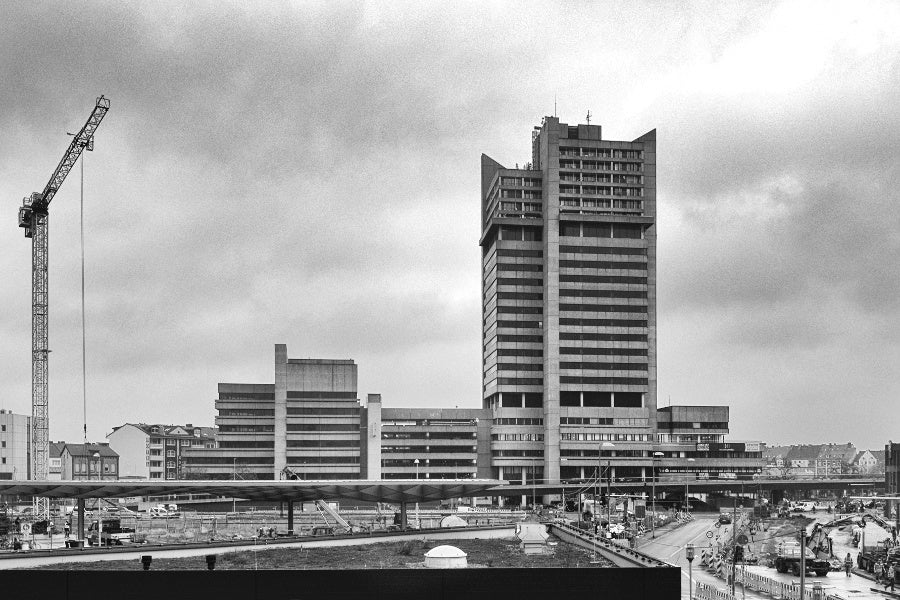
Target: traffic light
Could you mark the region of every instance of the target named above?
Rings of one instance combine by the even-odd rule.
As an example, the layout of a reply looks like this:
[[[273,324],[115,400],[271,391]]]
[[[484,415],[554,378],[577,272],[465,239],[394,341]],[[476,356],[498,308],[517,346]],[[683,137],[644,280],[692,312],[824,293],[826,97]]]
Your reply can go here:
[[[744,551],[743,547],[738,545],[734,549],[734,562],[736,563],[744,560]]]

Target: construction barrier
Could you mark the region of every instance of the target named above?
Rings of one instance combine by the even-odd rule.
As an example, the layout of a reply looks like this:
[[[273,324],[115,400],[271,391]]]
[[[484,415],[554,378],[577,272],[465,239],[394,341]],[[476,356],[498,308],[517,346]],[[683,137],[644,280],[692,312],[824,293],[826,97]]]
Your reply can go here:
[[[729,591],[720,589],[700,582],[696,582],[694,598],[701,600],[735,600],[735,596],[730,593]]]
[[[785,600],[801,600],[799,582],[782,582],[754,572],[749,572],[742,568],[735,571],[735,584],[766,594],[774,598]],[[821,595],[816,596],[815,585],[819,582],[807,580],[804,590],[803,600],[842,600],[838,594],[829,594],[823,589]],[[725,574],[722,579],[726,579],[731,566],[726,564]]]

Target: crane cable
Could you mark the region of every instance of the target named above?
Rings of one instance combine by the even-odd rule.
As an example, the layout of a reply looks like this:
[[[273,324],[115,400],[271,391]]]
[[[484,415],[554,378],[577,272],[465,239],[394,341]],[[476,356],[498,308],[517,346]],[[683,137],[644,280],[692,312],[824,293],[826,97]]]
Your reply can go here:
[[[81,304],[82,338],[82,372],[83,394],[83,421],[84,443],[87,444],[86,396],[86,345],[85,322],[85,262],[84,237],[84,153],[81,154],[81,187],[80,210],[80,230],[81,262]]]

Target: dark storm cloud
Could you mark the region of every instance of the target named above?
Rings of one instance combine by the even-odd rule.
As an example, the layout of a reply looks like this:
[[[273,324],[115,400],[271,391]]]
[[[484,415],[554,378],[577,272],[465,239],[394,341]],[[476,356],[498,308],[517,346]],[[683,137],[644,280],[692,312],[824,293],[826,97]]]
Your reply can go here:
[[[114,104],[86,161],[86,225],[89,404],[107,420],[90,431],[132,420],[210,421],[216,381],[270,381],[272,343],[287,342],[291,356],[354,357],[360,365],[360,392],[381,391],[389,405],[429,404],[471,406],[480,405],[478,154],[486,152],[508,166],[530,160],[529,132],[558,96],[562,119],[577,123],[588,107],[614,139],[630,139],[655,126],[660,131],[660,392],[670,388],[688,403],[734,402],[733,415],[760,398],[729,386],[752,363],[754,374],[768,373],[791,352],[806,366],[845,362],[844,349],[863,360],[883,339],[882,356],[896,355],[897,237],[896,193],[898,112],[896,48],[884,37],[873,38],[874,51],[831,45],[825,68],[800,83],[734,92],[729,68],[713,72],[712,82],[695,86],[695,73],[731,59],[735,48],[772,29],[785,7],[772,4],[616,4],[570,3],[523,10],[518,4],[324,3],[227,4],[5,4],[0,25],[0,125],[8,137],[0,149],[0,189],[8,217],[24,194],[43,185],[65,146],[64,132],[80,126],[97,94],[106,93]],[[77,181],[70,178],[53,207],[51,254],[52,436],[79,434],[80,327]],[[28,412],[28,244],[8,228],[0,240],[0,267],[12,283],[2,289],[0,371],[7,408]],[[810,368],[815,374],[761,392],[782,399],[829,373]],[[817,21],[794,31],[798,38],[829,29]],[[749,437],[768,429],[748,417]]]
[[[900,53],[882,37],[843,40],[811,56],[809,72],[789,69],[794,57],[779,52],[782,40],[761,38],[749,46],[746,67],[785,78],[784,89],[765,92],[744,84],[734,63],[708,69],[705,76],[732,80],[711,91],[702,80],[679,86],[657,108],[667,127],[660,130],[660,154],[670,151],[672,160],[660,166],[660,180],[670,182],[660,223],[660,385],[686,401],[731,403],[734,433],[745,438],[764,436],[808,442],[843,439],[851,430],[857,444],[879,444],[890,434],[888,425],[880,422],[856,429],[846,423],[820,423],[800,431],[779,428],[796,409],[834,416],[850,406],[866,406],[867,413],[893,418],[897,413],[893,399],[900,390],[891,376],[882,379],[883,367],[899,360],[900,275],[894,267],[900,260],[900,196],[895,183],[900,173],[900,147],[894,134],[900,126],[900,92],[892,83],[900,72]],[[680,381],[682,373],[690,373],[691,384]]]

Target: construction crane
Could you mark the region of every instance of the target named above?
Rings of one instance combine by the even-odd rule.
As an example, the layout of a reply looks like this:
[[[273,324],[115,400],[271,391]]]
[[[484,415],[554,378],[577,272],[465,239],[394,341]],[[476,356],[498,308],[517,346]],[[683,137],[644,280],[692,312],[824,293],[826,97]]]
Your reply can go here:
[[[51,202],[84,150],[93,150],[93,136],[110,107],[110,100],[101,95],[86,123],[74,137],[42,192],[35,192],[24,199],[18,214],[19,226],[25,229],[25,238],[32,238],[32,463],[31,479],[41,481],[48,479],[49,463],[48,368],[48,330],[49,318],[48,254],[49,248],[48,209]],[[46,518],[49,511],[48,499],[36,500],[35,512]]]

